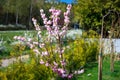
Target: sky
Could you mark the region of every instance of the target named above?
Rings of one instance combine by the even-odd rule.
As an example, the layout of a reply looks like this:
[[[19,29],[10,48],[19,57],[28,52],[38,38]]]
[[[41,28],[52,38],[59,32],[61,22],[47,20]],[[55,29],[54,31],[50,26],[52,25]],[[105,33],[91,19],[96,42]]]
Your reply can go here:
[[[61,2],[65,2],[69,4],[70,3],[72,3],[72,0],[61,0]]]

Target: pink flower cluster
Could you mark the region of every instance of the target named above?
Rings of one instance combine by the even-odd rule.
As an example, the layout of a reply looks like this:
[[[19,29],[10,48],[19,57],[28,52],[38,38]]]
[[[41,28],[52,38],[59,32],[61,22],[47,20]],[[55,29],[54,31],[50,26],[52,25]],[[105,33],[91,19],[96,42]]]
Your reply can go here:
[[[30,49],[34,49],[33,50],[36,54],[41,53],[37,51],[39,51],[38,48],[35,47],[38,46],[41,48],[43,48],[45,44],[43,42],[42,44],[37,41],[33,41],[33,39],[32,38],[28,38],[20,36],[14,36],[14,39],[17,40],[24,42],[26,45],[30,47]]]
[[[68,27],[67,29],[69,22],[70,24],[70,17],[69,19],[70,11],[72,6],[69,4],[66,9],[68,10],[65,12],[64,13],[64,24],[61,28],[58,24],[59,19],[60,20],[61,10],[58,10],[52,7],[53,8],[49,9],[49,11],[51,14],[50,18],[48,19],[45,14],[43,9],[40,10],[40,13],[41,17],[43,20],[44,25],[47,30],[48,34],[48,38],[51,37],[57,38],[55,39],[58,40],[58,44],[61,44],[61,39],[64,38],[62,37],[66,35],[67,31]],[[73,74],[71,74],[67,73],[67,69],[66,71],[64,67],[66,65],[66,63],[63,57],[64,49],[61,49],[63,48],[59,46],[55,51],[57,51],[55,52],[60,54],[58,54],[60,57],[60,61],[58,61],[58,63],[54,61],[53,60],[53,64],[46,63],[48,64],[47,66],[51,67],[54,72],[55,72],[60,76],[64,78],[66,77],[67,78],[72,78]],[[40,64],[45,64],[45,65],[47,64],[42,60],[41,59]],[[49,53],[45,52],[41,54],[44,56],[45,55],[49,55],[47,54]],[[61,64],[61,66],[63,66],[61,69],[60,66],[57,64]]]
[[[37,23],[37,20],[34,18],[32,18],[33,23],[37,31],[41,30],[40,29],[40,27]]]
[[[71,7],[73,6],[69,5],[67,6],[67,10],[68,11],[64,12],[64,21],[66,25],[68,25],[70,21],[68,16],[70,13]]]
[[[43,9],[40,10],[41,16],[43,20],[43,22],[50,36],[54,36],[57,40],[59,36],[64,36],[65,35],[67,31],[67,27],[70,21],[69,17],[68,17],[70,13],[71,7],[73,7],[69,4],[67,7],[67,11],[65,12],[64,13],[64,25],[61,29],[60,26],[58,24],[58,20],[60,20],[60,17],[59,17],[61,13],[61,10],[58,10],[52,7],[53,8],[49,9],[49,12],[51,12],[51,16],[49,21],[48,18],[46,18],[45,14]]]
[[[15,41],[16,40],[25,41],[27,39],[25,37],[19,36],[14,36]]]
[[[57,73],[57,74],[63,78],[68,78],[69,79],[73,77],[73,74],[67,74],[66,70],[65,70],[62,68],[53,67],[52,70]]]
[[[32,18],[32,20],[36,30],[38,31],[38,37],[42,38],[41,37],[41,31],[40,27],[37,23],[37,20],[34,18]]]

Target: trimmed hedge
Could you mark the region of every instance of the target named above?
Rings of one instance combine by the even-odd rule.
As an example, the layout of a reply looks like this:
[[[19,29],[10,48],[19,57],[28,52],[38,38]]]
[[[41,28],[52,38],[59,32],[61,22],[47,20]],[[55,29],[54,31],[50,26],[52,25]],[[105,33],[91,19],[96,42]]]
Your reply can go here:
[[[10,25],[0,25],[0,31],[1,31],[14,30],[26,30],[26,26],[24,25],[17,24],[19,25],[14,25],[8,24]]]

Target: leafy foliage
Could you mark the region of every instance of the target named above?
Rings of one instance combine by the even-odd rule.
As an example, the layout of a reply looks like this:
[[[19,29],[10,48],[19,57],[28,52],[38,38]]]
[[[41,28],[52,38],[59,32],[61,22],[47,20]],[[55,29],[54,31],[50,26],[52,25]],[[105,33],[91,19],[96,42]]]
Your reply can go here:
[[[120,13],[120,6],[118,4],[120,3],[119,0],[104,0],[106,1],[102,0],[93,0],[95,1],[91,0],[78,0],[76,4],[74,6],[74,18],[75,22],[76,20],[80,21],[80,23],[82,27],[82,29],[87,30],[91,29],[97,31],[98,33],[102,32],[99,30],[101,30],[102,22],[102,17],[110,11],[113,11],[113,12],[112,14],[107,16],[104,21],[105,21],[104,26],[105,26],[104,31],[105,34],[107,34],[107,31],[110,30],[111,26],[112,28],[111,22],[112,24],[114,23],[117,27],[117,21],[115,22],[119,16],[118,16],[114,13],[115,10],[115,12]]]
[[[46,67],[43,65],[41,65],[37,63],[36,62],[35,58],[31,58],[28,62],[29,63],[25,63],[20,61],[9,66],[1,72],[0,70],[0,79],[3,80],[9,80],[7,79],[14,80],[51,80],[51,79],[53,76],[53,74],[50,69]]]
[[[98,53],[98,46],[96,45],[98,45],[97,41],[96,41],[93,39],[77,38],[79,39],[77,39],[72,43],[68,46],[70,46],[70,50],[69,48],[65,53],[65,56],[68,63],[68,66],[70,67],[68,67],[70,70],[73,69],[75,70],[79,68],[80,70],[80,67],[84,66],[87,62],[96,61]]]

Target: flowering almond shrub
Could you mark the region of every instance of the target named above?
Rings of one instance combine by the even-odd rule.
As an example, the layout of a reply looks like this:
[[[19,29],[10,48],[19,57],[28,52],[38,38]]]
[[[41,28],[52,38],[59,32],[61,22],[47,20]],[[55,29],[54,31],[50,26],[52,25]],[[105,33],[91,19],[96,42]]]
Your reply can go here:
[[[66,54],[67,48],[68,50],[70,49],[69,46],[64,46],[63,41],[63,39],[66,35],[68,28],[68,26],[70,22],[70,17],[69,19],[70,11],[72,6],[69,4],[66,9],[67,9],[66,12],[63,13],[64,17],[64,24],[63,26],[59,26],[58,24],[58,20],[60,20],[60,17],[59,17],[62,12],[60,11],[62,10],[58,10],[52,7],[49,11],[51,14],[51,15],[48,19],[46,16],[43,9],[40,10],[40,14],[43,20],[44,26],[46,28],[47,32],[46,31],[46,36],[43,36],[42,33],[40,26],[37,24],[37,20],[34,18],[32,18],[33,23],[37,32],[38,37],[36,38],[27,38],[19,36],[15,36],[14,38],[21,41],[26,43],[30,48],[31,49],[33,50],[37,57],[39,57],[39,61],[41,65],[45,65],[47,67],[51,68],[52,71],[56,73],[58,73],[56,74],[62,78],[66,78],[70,79],[76,74],[80,74],[84,72],[84,70],[76,70],[69,68],[68,67],[71,61],[66,60],[65,56],[70,54]],[[80,64],[79,68],[81,66]]]

